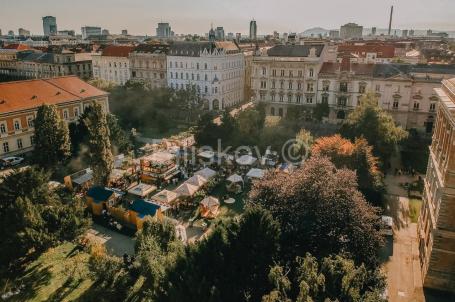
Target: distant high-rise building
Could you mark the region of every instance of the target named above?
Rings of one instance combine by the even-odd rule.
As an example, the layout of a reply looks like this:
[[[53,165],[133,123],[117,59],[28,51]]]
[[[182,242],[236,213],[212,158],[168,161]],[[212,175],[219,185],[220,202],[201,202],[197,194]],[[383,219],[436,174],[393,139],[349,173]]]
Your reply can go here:
[[[58,31],[58,35],[67,36],[75,36],[75,31],[73,30],[60,30],[62,31]]]
[[[128,35],[128,31],[125,29],[121,31],[121,34],[124,35]]]
[[[279,40],[279,36],[280,36],[278,32],[279,31],[274,31],[273,33],[273,37],[275,40]]]
[[[375,36],[377,32],[377,28],[376,27],[372,27],[372,32],[371,32],[373,36]]]
[[[355,39],[362,38],[363,30],[363,26],[358,25],[355,23],[348,23],[340,27],[340,37],[343,39]]]
[[[91,26],[85,26],[81,28],[82,38],[82,39],[86,39],[92,36],[100,36],[102,33],[101,27]]]
[[[156,29],[156,36],[159,38],[170,38],[172,35],[171,27],[169,23],[161,22],[159,24],[158,22],[158,27]]]
[[[14,31],[13,30],[9,30],[8,32],[8,36],[14,36]]]
[[[103,29],[101,33],[102,35],[106,35],[106,36],[110,34],[109,30],[107,29]]]
[[[230,40],[234,40],[234,33],[230,32],[227,34],[227,39]]]
[[[22,28],[19,28],[18,30],[18,34],[19,36],[23,36],[27,37],[30,36],[30,31]]]
[[[409,32],[406,28],[406,30],[402,30],[402,37],[408,37]]]
[[[241,33],[236,33],[236,41],[239,42],[240,42],[241,38]]]
[[[433,35],[433,32],[430,28],[428,31],[427,29],[427,34],[426,34],[428,37]]]
[[[409,29],[409,36],[414,36],[415,32],[412,28],[410,31]]]
[[[57,27],[56,18],[52,16],[46,16],[42,18],[43,24],[43,29],[44,35],[48,36],[57,34]]]
[[[336,39],[338,39],[340,37],[340,33],[339,30],[330,30],[329,33],[329,38]]]
[[[257,40],[257,25],[255,20],[251,20],[253,21],[250,21],[249,32],[249,36],[250,40]]]
[[[216,40],[223,41],[225,39],[225,35],[224,28],[219,26],[215,30],[215,36]]]

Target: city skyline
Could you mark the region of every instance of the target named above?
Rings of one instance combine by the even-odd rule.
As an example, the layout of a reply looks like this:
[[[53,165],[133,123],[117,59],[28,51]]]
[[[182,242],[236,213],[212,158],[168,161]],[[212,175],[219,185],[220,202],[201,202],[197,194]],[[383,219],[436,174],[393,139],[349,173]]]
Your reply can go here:
[[[447,0],[433,0],[430,8],[425,0],[414,0],[386,1],[379,3],[375,1],[345,0],[342,5],[334,6],[333,1],[323,0],[316,3],[308,1],[287,0],[276,3],[268,3],[264,6],[260,0],[244,1],[236,0],[226,3],[219,1],[198,0],[190,3],[173,0],[162,2],[139,0],[128,1],[124,0],[96,1],[81,0],[77,2],[65,0],[59,1],[44,0],[32,3],[24,0],[18,0],[3,8],[0,14],[0,29],[5,33],[12,29],[16,33],[18,28],[25,28],[35,35],[43,34],[42,17],[48,15],[57,17],[58,29],[74,29],[78,34],[83,25],[98,26],[109,29],[111,33],[120,33],[122,29],[128,29],[128,33],[143,35],[154,35],[157,22],[169,22],[176,34],[187,33],[203,34],[209,31],[211,22],[215,26],[223,26],[226,32],[247,34],[249,30],[249,21],[253,19],[257,21],[259,35],[271,33],[275,30],[282,32],[300,32],[313,27],[322,27],[326,29],[337,29],[344,23],[355,22],[367,28],[372,27],[387,28],[390,6],[395,5],[393,29],[427,29],[451,31],[455,30],[455,21],[451,14],[455,9],[455,1]],[[283,14],[275,13],[284,9]],[[89,6],[92,13],[86,12]],[[21,11],[19,19],[16,14]]]

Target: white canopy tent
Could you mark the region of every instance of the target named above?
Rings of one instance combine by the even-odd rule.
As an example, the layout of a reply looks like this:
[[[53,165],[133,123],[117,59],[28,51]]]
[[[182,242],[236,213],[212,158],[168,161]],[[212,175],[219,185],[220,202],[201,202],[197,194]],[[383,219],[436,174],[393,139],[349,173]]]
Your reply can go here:
[[[243,182],[243,178],[241,176],[237,174],[235,174],[231,175],[231,176],[227,178],[227,182],[228,181],[232,183],[238,183]]]
[[[236,159],[237,164],[244,166],[250,166],[254,164],[257,160],[256,158],[250,155],[242,155],[242,156]]]
[[[251,168],[246,175],[249,178],[254,178],[259,179],[263,178],[264,174],[264,170],[256,168]]]
[[[208,180],[215,176],[217,172],[209,168],[205,168],[203,169],[198,171],[193,175],[198,175],[203,177]]]
[[[186,183],[197,186],[198,187],[202,186],[208,182],[208,180],[202,176],[200,175],[195,175],[193,176],[184,182]]]

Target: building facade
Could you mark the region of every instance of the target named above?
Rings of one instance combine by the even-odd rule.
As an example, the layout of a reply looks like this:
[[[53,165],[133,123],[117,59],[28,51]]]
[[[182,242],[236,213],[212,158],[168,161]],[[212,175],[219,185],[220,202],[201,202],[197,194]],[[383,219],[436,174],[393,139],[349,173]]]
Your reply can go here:
[[[166,56],[169,50],[169,45],[165,44],[141,44],[135,48],[129,55],[130,75],[130,79],[133,81],[138,81],[143,82],[150,88],[162,88],[167,87],[167,77],[166,79],[167,71],[166,71],[167,63]]]
[[[75,76],[69,76],[50,79],[31,80],[0,83],[0,156],[3,157],[26,153],[33,149],[34,131],[34,121],[38,107],[44,104],[56,105],[61,118],[65,121],[70,122],[76,121],[80,114],[83,113],[84,109],[95,102],[101,104],[105,112],[109,112],[108,94],[86,83]]]
[[[130,53],[134,50],[134,46],[110,45],[105,48],[99,53],[92,55],[93,77],[96,79],[101,79],[107,81],[112,82],[118,85],[124,85],[130,78],[130,70],[129,57]]]
[[[378,105],[391,114],[396,123],[406,129],[416,129],[423,133],[431,134],[436,116],[436,105],[438,99],[434,89],[439,87],[442,80],[448,78],[455,77],[455,66],[445,65],[376,64],[360,64],[350,62],[349,58],[345,58],[341,63],[324,63],[318,77],[318,103],[327,102],[330,108],[329,121],[335,123],[342,122],[351,111],[357,106],[362,95],[369,92],[378,96]]]
[[[348,23],[346,24],[341,26],[340,29],[340,38],[343,39],[349,40],[350,39],[357,39],[362,38],[363,30],[363,26],[358,25],[355,23]]]
[[[427,171],[424,183],[423,204],[418,223],[418,227],[420,259],[423,283],[424,287],[447,291],[455,292],[455,169],[455,78],[450,80],[444,80],[441,88],[437,88],[436,92],[439,98],[436,121],[430,153]]]
[[[56,18],[52,16],[46,16],[42,18],[43,24],[43,31],[45,36],[57,35],[57,27]]]
[[[169,23],[160,22],[157,27],[156,30],[156,36],[159,38],[169,38],[172,36],[172,32],[171,27]]]
[[[81,27],[82,38],[83,40],[87,39],[92,36],[99,36],[102,34],[102,30],[101,27],[91,26],[83,26],[85,27]]]
[[[257,25],[255,20],[251,20],[253,21],[250,21],[249,32],[249,36],[250,40],[254,41],[257,40]]]
[[[290,106],[301,105],[311,108],[316,104],[317,90],[317,78],[324,54],[325,49],[325,45],[278,45],[260,53],[256,53],[253,58],[252,67],[252,97],[255,102],[261,102],[266,104],[266,111],[268,115],[284,116]]]
[[[53,52],[42,52],[30,50],[14,50],[0,49],[0,77],[11,80],[14,79],[35,79],[46,78],[70,75],[76,75],[83,79],[89,79],[92,75],[92,64],[91,59],[67,50],[57,50]]]
[[[237,45],[232,42],[176,42],[171,45],[167,58],[167,76],[168,86],[175,89],[186,89],[193,85],[206,102],[209,109],[220,110],[237,104],[243,101],[244,95],[244,56]]]

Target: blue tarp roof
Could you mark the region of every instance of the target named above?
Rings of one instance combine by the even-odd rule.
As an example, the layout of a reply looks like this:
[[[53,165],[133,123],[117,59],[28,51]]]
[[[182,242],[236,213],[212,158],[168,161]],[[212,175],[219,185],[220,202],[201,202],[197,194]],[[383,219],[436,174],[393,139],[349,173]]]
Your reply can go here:
[[[88,190],[87,195],[88,196],[93,198],[95,202],[100,202],[108,200],[114,192],[103,187],[95,186],[97,187],[93,187]]]
[[[153,217],[156,213],[160,206],[156,204],[149,201],[147,201],[143,199],[137,199],[133,201],[133,202],[129,207],[129,209],[133,211],[138,213],[140,218],[142,218],[147,215],[149,215]]]

